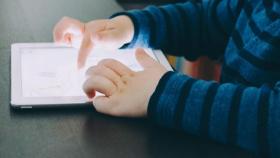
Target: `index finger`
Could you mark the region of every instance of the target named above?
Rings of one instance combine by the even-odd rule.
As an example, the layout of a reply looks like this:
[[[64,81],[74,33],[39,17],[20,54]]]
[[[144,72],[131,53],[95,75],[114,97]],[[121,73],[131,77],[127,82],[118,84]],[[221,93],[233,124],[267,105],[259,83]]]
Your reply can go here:
[[[133,71],[125,65],[118,61],[114,59],[106,59],[102,60],[97,64],[100,65],[104,66],[112,70],[118,74],[120,76],[122,76],[129,75],[129,76],[134,74],[134,71]]]
[[[94,97],[90,95],[96,91],[102,93],[106,96],[111,96],[113,94],[117,87],[115,86],[113,82],[106,78],[102,76],[95,76],[86,80],[83,85],[83,89],[86,94],[90,97]]]
[[[84,38],[83,38],[81,46],[79,51],[78,58],[78,67],[79,69],[84,67],[86,62],[86,60],[93,48],[93,44],[94,45],[91,40],[90,35],[87,33],[85,33]]]
[[[68,42],[65,39],[65,34],[75,34],[75,31],[81,33],[85,32],[84,31],[84,24],[82,23],[78,20],[67,17],[63,17],[55,26],[53,32],[53,37],[55,42]]]

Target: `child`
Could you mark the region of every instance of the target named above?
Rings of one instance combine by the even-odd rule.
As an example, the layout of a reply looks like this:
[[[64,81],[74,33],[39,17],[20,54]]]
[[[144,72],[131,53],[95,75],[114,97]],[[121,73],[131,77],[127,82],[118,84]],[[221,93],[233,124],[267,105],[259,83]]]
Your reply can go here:
[[[54,30],[54,41],[68,44],[81,43],[78,61],[78,66],[82,68],[91,49],[97,46],[115,48],[148,47],[159,49],[176,56],[183,56],[190,61],[204,55],[214,59],[223,59],[223,65],[220,83],[194,79],[177,72],[169,72],[161,65],[148,56],[142,49],[138,49],[136,55],[139,62],[145,69],[140,72],[134,72],[119,62],[110,59],[104,60],[87,71],[88,79],[84,85],[85,93],[92,99],[95,95],[95,90],[104,93],[105,97],[97,97],[93,99],[93,104],[97,111],[114,116],[131,117],[143,117],[147,116],[158,124],[168,127],[179,129],[192,134],[213,139],[223,143],[234,144],[255,152],[258,156],[269,157],[280,157],[280,62],[280,0],[206,0],[199,2],[190,2],[160,7],[151,6],[143,10],[137,10],[114,14],[111,19],[97,20],[84,24],[77,20],[69,18],[63,18],[56,26]]]

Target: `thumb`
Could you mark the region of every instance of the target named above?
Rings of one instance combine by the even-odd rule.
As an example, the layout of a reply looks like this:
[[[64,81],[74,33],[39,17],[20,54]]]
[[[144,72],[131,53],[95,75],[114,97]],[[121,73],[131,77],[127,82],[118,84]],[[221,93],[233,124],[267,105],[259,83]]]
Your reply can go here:
[[[112,103],[111,103],[109,98],[104,96],[98,96],[94,98],[92,102],[94,107],[95,107],[96,111],[107,114],[110,114],[108,113],[112,108]]]
[[[156,61],[146,53],[144,49],[140,48],[139,47],[136,51],[136,58],[137,60],[144,69],[150,68],[154,66],[156,63]]]

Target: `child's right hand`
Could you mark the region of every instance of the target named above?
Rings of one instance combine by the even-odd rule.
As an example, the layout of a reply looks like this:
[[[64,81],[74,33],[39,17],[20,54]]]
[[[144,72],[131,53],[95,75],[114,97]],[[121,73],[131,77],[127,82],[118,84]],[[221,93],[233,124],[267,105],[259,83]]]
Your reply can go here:
[[[89,54],[94,47],[104,47],[112,49],[116,49],[121,47],[125,44],[131,42],[134,34],[134,28],[133,24],[131,20],[128,16],[117,16],[117,17],[110,19],[95,20],[87,23],[83,23],[78,20],[67,17],[62,18],[55,26],[53,32],[54,42],[64,44],[80,48],[79,52],[78,61],[78,67],[81,68],[85,65],[86,60]]]

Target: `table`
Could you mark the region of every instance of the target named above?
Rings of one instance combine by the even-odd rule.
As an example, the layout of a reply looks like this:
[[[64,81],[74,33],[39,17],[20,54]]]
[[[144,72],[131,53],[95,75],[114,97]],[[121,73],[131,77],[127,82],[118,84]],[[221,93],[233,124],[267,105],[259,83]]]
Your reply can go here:
[[[174,157],[186,157],[190,158],[207,157],[225,158],[242,157],[253,157],[250,153],[234,147],[225,146],[214,142],[201,140],[192,136],[179,132],[156,126],[145,119],[133,119],[115,118],[99,114],[92,108],[50,109],[16,111],[9,108],[10,94],[10,44],[18,42],[48,42],[52,41],[52,29],[54,25],[61,17],[66,15],[86,21],[98,18],[105,18],[122,9],[114,0],[84,0],[82,1],[72,0],[2,0],[0,2],[0,158],[53,158],[57,157],[62,158],[91,158],[95,157],[99,158],[116,157],[127,158],[131,157],[135,158]]]

